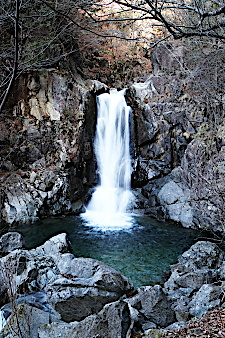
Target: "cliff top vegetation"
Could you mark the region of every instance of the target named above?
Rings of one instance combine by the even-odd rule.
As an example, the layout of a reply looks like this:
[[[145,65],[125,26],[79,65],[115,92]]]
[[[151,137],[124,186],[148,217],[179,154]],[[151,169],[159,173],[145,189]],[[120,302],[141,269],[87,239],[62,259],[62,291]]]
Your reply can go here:
[[[50,1],[42,0],[28,1],[14,0],[8,0],[2,3],[0,9],[0,26],[2,34],[0,45],[0,110],[2,110],[12,86],[21,74],[30,70],[44,68],[58,67],[62,69],[69,69],[72,73],[76,70],[84,75],[106,81],[110,78],[109,85],[118,82],[116,73],[125,74],[122,80],[128,82],[136,76],[141,77],[143,73],[152,71],[149,59],[149,51],[157,44],[165,40],[188,38],[203,38],[212,44],[223,45],[225,38],[225,5],[223,1],[213,0],[186,0],[182,1],[166,0],[144,0],[99,0],[95,2],[88,0],[80,0],[75,2],[70,0]]]

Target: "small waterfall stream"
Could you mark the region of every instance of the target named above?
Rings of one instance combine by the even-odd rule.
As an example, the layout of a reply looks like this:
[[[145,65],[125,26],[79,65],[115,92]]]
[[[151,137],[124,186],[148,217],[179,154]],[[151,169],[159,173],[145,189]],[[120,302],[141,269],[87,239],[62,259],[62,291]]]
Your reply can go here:
[[[129,149],[130,145],[129,116],[131,109],[126,103],[124,95],[126,90],[117,91],[115,88],[108,93],[101,94],[97,98],[97,105],[98,111],[96,131],[94,146],[95,153],[97,161],[99,178],[100,181],[94,192],[85,212],[82,216],[91,226],[97,226],[109,228],[122,228],[131,226],[132,221],[131,216],[127,213],[130,209],[134,201],[134,198],[130,188],[132,170],[130,153]]]

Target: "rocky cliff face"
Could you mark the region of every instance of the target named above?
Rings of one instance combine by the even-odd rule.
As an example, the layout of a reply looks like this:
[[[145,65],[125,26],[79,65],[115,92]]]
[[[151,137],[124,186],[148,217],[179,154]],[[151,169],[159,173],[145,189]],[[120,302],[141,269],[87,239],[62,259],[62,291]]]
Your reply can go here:
[[[1,168],[0,187],[0,219],[2,223],[12,224],[30,222],[42,216],[76,212],[81,209],[84,198],[85,192],[93,183],[95,179],[95,164],[93,160],[93,154],[92,147],[96,116],[95,95],[106,90],[106,86],[97,81],[82,81],[77,75],[76,82],[67,74],[60,73],[54,70],[29,73],[20,78],[13,92],[7,105],[7,109],[1,117],[0,122],[0,164]]]
[[[134,165],[132,183],[137,195],[137,208],[147,214],[156,217],[180,222],[183,226],[205,228],[223,232],[224,206],[225,145],[224,141],[225,127],[223,120],[225,102],[224,85],[225,73],[223,65],[225,61],[219,47],[213,51],[206,51],[203,59],[200,54],[196,62],[187,46],[162,44],[153,51],[152,56],[153,72],[145,83],[132,83],[127,92],[127,96],[133,109],[132,126],[132,142]],[[97,81],[83,80],[77,75],[72,78],[69,74],[53,70],[44,70],[22,75],[13,90],[7,104],[7,109],[0,118],[0,218],[2,223],[13,224],[21,222],[29,222],[43,216],[79,212],[88,189],[96,182],[95,165],[92,148],[96,117],[96,109],[95,96],[107,90],[106,86]]]
[[[130,102],[133,108],[133,141],[135,145],[135,156],[133,178],[133,185],[136,189],[138,198],[137,207],[152,216],[176,221],[187,227],[207,228],[216,231],[224,232],[223,220],[224,200],[224,129],[223,119],[225,104],[224,71],[220,73],[219,78],[211,78],[211,73],[215,73],[215,59],[219,70],[222,65],[221,54],[210,52],[205,60],[193,66],[187,50],[183,47],[176,47],[166,44],[159,47],[152,53],[153,73],[145,83],[134,83],[129,89]]]

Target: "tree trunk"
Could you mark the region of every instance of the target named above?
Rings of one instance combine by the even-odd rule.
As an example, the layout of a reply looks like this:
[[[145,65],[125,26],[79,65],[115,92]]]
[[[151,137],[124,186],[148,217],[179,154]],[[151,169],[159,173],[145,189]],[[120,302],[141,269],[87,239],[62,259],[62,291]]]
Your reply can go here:
[[[16,77],[18,67],[19,51],[19,20],[20,4],[20,0],[16,0],[15,18],[15,22],[14,41],[14,64],[12,73],[10,81],[6,90],[4,96],[0,105],[0,112],[1,112],[8,97],[10,90],[11,89],[13,84]]]

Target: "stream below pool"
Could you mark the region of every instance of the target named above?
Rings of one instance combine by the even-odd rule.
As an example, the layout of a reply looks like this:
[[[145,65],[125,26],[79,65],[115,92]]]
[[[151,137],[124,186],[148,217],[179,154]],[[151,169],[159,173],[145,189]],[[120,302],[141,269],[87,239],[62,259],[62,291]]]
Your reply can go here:
[[[127,277],[131,279],[136,287],[143,285],[149,285],[161,281],[169,270],[169,265],[175,263],[179,255],[191,246],[201,234],[199,231],[182,228],[172,223],[157,221],[146,216],[133,216],[133,226],[129,229],[113,231],[100,231],[92,227],[88,226],[82,218],[78,216],[63,216],[65,217],[51,218],[36,222],[28,226],[21,226],[14,229],[24,236],[26,249],[30,249],[40,245],[49,238],[59,233],[66,232],[72,245],[74,255],[77,257],[89,257],[100,260],[117,270]]]

